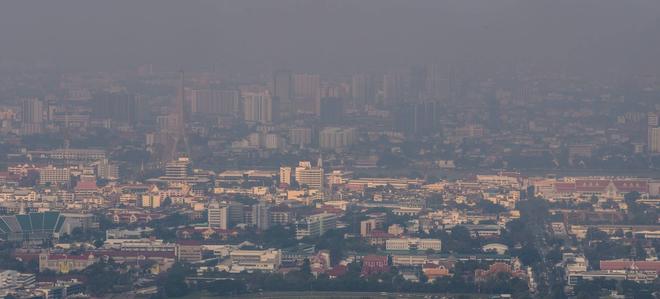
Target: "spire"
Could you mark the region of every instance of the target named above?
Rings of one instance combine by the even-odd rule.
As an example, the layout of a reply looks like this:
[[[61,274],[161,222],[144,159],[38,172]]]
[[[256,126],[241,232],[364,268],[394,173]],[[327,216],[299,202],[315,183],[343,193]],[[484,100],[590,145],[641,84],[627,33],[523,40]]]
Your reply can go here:
[[[173,160],[177,158],[178,155],[183,154],[186,156],[190,156],[190,149],[185,130],[186,130],[185,105],[185,79],[183,70],[179,70],[180,80],[179,85],[177,88],[177,92],[174,110],[174,115],[176,127],[172,133],[172,141],[171,148],[169,152],[169,160]],[[180,150],[178,146],[186,146]]]

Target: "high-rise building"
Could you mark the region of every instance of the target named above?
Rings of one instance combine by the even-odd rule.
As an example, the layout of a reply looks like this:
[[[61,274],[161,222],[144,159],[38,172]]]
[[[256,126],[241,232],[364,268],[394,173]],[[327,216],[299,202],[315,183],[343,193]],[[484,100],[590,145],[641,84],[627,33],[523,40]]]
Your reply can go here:
[[[227,219],[228,225],[229,227],[233,227],[237,225],[237,224],[244,223],[245,215],[244,210],[245,206],[241,203],[239,202],[231,201],[227,206],[227,215],[228,221]]]
[[[108,159],[103,159],[94,163],[96,167],[96,173],[97,177],[104,179],[118,179],[119,177],[119,167],[115,164],[110,163]]]
[[[423,99],[427,90],[426,83],[427,85],[427,76],[428,72],[426,67],[419,66],[415,66],[411,68],[410,74],[409,95],[410,99],[420,100]]]
[[[337,124],[342,123],[343,119],[343,99],[339,98],[329,97],[331,98],[322,98],[320,104],[320,119],[322,123],[327,124]]]
[[[133,124],[136,120],[137,103],[134,95],[122,92],[116,92],[112,93],[104,92],[93,96],[92,101],[92,114],[96,119],[109,120],[120,123]]]
[[[448,91],[447,80],[443,76],[443,69],[439,64],[428,65],[427,70],[426,80],[425,89],[426,87],[425,96],[433,100],[445,99],[448,97],[447,92]]]
[[[42,124],[44,117],[44,103],[40,99],[36,98],[27,98],[22,100],[22,123],[35,123]]]
[[[198,114],[207,115],[234,116],[238,116],[240,109],[240,92],[237,90],[225,89],[227,90],[205,89],[195,89],[191,91],[191,111]]]
[[[395,130],[410,135],[415,135],[426,134],[435,132],[439,125],[441,107],[437,102],[427,101],[422,102],[412,102],[400,104],[394,109],[393,118]]]
[[[270,226],[270,219],[269,208],[267,204],[259,203],[252,206],[252,225],[259,230],[267,230]]]
[[[298,167],[295,168],[295,180],[300,186],[307,185],[310,189],[323,190],[324,180],[324,171],[322,166],[313,167],[309,161],[301,161]]]
[[[352,78],[351,92],[353,101],[353,107],[362,107],[365,105],[369,105],[375,103],[375,97],[376,91],[374,81],[371,75],[365,74],[355,74]]]
[[[294,74],[293,79],[294,95],[296,98],[315,99],[320,97],[321,86],[320,81],[320,76],[317,74]]]
[[[320,148],[325,149],[331,149],[335,150],[342,149],[349,147],[354,144],[357,138],[357,134],[355,128],[326,127],[320,131],[319,136],[319,144]]]
[[[277,100],[272,98],[268,92],[252,92],[243,94],[244,106],[243,104],[244,114],[244,120],[249,122],[264,123],[272,123],[277,120],[277,116],[279,112],[279,109],[277,104]]]
[[[291,71],[283,70],[278,70],[273,75],[272,89],[273,87],[273,96],[278,98],[279,100],[281,112],[288,114],[292,108],[294,97],[294,84],[293,75]]]
[[[207,214],[208,221],[208,225],[210,228],[223,229],[228,229],[228,209],[226,205],[221,204],[217,202],[211,202],[208,207],[208,216]]]
[[[312,215],[307,217],[297,224],[296,231],[296,239],[302,239],[309,236],[320,236],[324,234],[328,231],[336,228],[337,216],[331,213],[323,212],[323,213]]]
[[[650,153],[660,153],[660,127],[649,127],[648,138],[648,148]]]
[[[405,96],[405,77],[402,73],[398,72],[389,72],[384,75],[383,80],[383,99],[385,104],[388,105],[403,101]]]
[[[294,74],[294,86],[295,104],[296,110],[300,110],[312,112],[317,114],[320,106],[321,90],[321,85],[320,76],[316,74]]]
[[[21,104],[22,112],[21,116],[22,122],[21,134],[26,135],[40,133],[43,127],[44,115],[44,103],[40,99],[36,98],[27,98],[22,100]]]
[[[289,128],[289,144],[297,146],[302,147],[310,145],[312,142],[312,129],[307,127],[303,128]]]
[[[647,118],[647,123],[649,127],[656,127],[660,126],[660,122],[659,120],[660,118],[658,114],[654,112],[650,112],[652,113],[648,113]]]
[[[291,185],[292,175],[292,171],[291,167],[280,167],[279,173],[280,179],[280,184],[284,184]]]

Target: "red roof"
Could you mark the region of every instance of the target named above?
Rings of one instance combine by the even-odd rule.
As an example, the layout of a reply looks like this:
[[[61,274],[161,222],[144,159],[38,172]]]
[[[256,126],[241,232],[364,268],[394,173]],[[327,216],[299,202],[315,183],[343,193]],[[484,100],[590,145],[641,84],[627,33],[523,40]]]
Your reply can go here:
[[[554,184],[554,186],[556,191],[564,193],[567,192],[575,192],[576,190],[576,188],[575,183],[559,182],[558,182]]]
[[[369,233],[368,237],[373,238],[394,238],[395,236],[381,230],[373,230]]]
[[[78,182],[75,189],[78,190],[97,190],[98,188],[96,184],[96,182],[90,181],[80,181],[82,182]]]
[[[636,180],[620,180],[618,181],[613,181],[614,186],[615,185],[619,192],[626,192],[624,193],[636,191],[640,193],[648,193],[649,189],[648,183],[646,181]]]
[[[58,254],[49,254],[48,257],[49,260],[59,260],[57,259],[64,260],[86,260],[93,259],[94,257],[95,256],[91,253],[83,253],[85,254],[78,255]]]
[[[601,192],[609,185],[610,181],[608,180],[576,180],[575,185],[577,190],[583,192]]]
[[[624,270],[636,268],[642,271],[654,271],[660,273],[660,261],[642,261],[620,260],[607,260],[603,261],[600,261],[600,270]]]

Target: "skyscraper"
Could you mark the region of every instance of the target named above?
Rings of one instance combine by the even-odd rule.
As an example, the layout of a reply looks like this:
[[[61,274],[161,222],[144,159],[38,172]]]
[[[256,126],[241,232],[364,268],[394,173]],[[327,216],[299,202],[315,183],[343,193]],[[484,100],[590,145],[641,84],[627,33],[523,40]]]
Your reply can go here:
[[[205,115],[230,116],[238,116],[240,104],[240,92],[237,90],[226,89],[228,90],[204,89],[194,89],[191,93],[191,112],[193,113]]]
[[[295,74],[293,78],[294,86],[294,93],[296,102],[295,107],[301,110],[309,111],[318,114],[320,104],[321,92],[321,87],[320,76],[317,74]]]
[[[320,119],[322,123],[327,124],[337,124],[343,122],[343,99],[332,97],[327,98],[322,98],[320,104]]]
[[[434,132],[438,127],[441,106],[436,102],[432,101],[425,101],[423,102],[411,102],[399,104],[395,109],[393,114],[394,128],[398,131],[410,135],[422,135]]]
[[[409,95],[411,99],[419,100],[424,98],[425,94],[427,90],[426,86],[427,82],[427,76],[428,72],[426,67],[419,66],[415,66],[411,68],[410,76]]]
[[[375,103],[375,87],[373,79],[371,75],[365,74],[355,74],[352,78],[351,92],[353,101],[353,107],[361,107]]]
[[[272,123],[277,119],[278,109],[277,100],[272,98],[268,92],[251,92],[243,94],[243,99],[244,103],[243,107],[244,111],[244,120],[249,122],[264,123]]]
[[[281,112],[287,114],[291,112],[294,96],[294,86],[293,75],[291,71],[284,70],[280,70],[275,72],[273,76],[273,96],[278,98],[279,100]]]
[[[22,126],[21,133],[25,135],[40,133],[43,127],[44,115],[44,103],[40,99],[36,98],[27,98],[22,100],[21,104],[22,108]]]
[[[403,100],[405,92],[405,76],[399,72],[387,72],[383,77],[383,100],[386,105],[390,105]]]
[[[293,77],[294,94],[296,98],[301,98],[314,99],[320,96],[320,76],[317,74],[295,74]]]
[[[94,117],[98,119],[109,120],[120,123],[133,124],[136,120],[137,105],[135,96],[127,93],[122,92],[106,93],[95,94],[92,99],[92,113]]]

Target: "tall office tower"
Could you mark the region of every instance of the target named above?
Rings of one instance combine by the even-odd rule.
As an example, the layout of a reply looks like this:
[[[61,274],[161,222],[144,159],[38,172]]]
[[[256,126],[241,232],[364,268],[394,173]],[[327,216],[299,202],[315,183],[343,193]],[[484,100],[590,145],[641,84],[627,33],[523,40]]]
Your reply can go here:
[[[136,120],[137,105],[135,96],[127,93],[119,92],[110,93],[104,92],[93,96],[92,101],[92,114],[94,118],[104,120],[111,120],[120,123],[133,124]]]
[[[320,104],[320,119],[322,123],[327,124],[340,124],[343,120],[343,110],[344,112],[343,103],[343,99],[339,98],[329,97],[331,98],[322,98]]]
[[[374,81],[371,75],[365,74],[356,74],[352,76],[351,94],[353,102],[353,106],[357,108],[362,107],[368,105],[374,104],[375,100],[375,95],[376,91]]]
[[[294,94],[296,103],[294,104],[296,108],[306,111],[317,113],[320,105],[319,103],[321,95],[321,87],[320,76],[316,74],[296,74],[293,76]]]
[[[36,98],[27,98],[22,100],[21,104],[22,108],[22,123],[21,134],[26,135],[40,133],[43,127],[44,117],[44,103],[40,99]]]
[[[272,84],[273,90],[273,96],[279,99],[281,113],[288,114],[291,112],[294,98],[294,84],[293,75],[291,71],[283,70],[278,70],[273,75],[273,80]]]
[[[192,175],[192,163],[188,157],[180,157],[177,159],[166,163],[165,170],[165,176],[175,178],[183,178]]]
[[[649,127],[648,138],[648,148],[650,153],[660,153],[660,127]]]
[[[221,204],[217,202],[213,202],[209,204],[207,214],[208,225],[210,228],[223,229],[227,230],[228,226],[228,209],[226,205]]]
[[[292,171],[291,167],[280,167],[279,174],[279,180],[280,184],[284,184],[291,185],[292,179]]]
[[[191,91],[191,112],[193,113],[205,115],[230,116],[238,116],[240,109],[240,92],[237,90],[226,90],[204,89],[195,89]]]
[[[411,68],[410,75],[409,93],[409,97],[414,100],[420,100],[424,98],[426,90],[427,76],[428,71],[427,71],[426,67],[416,66]]]
[[[310,189],[314,189],[322,191],[324,184],[324,171],[321,165],[316,166],[318,167],[313,167],[309,161],[299,161],[299,166],[295,168],[295,180],[300,186],[307,185]]]
[[[252,225],[259,230],[267,230],[270,226],[270,215],[269,210],[269,206],[263,203],[259,203],[252,206]]]
[[[277,99],[273,99],[267,91],[263,92],[250,92],[243,94],[243,100],[244,120],[249,122],[264,123],[272,123],[276,121],[279,110],[277,103]]]
[[[432,64],[427,67],[426,81],[425,86],[425,96],[432,100],[436,100],[445,99],[448,97],[447,92],[447,82],[443,75],[443,70],[441,66],[437,64]]]
[[[228,225],[229,227],[233,227],[241,223],[244,223],[245,215],[245,210],[244,212],[245,207],[242,203],[234,201],[230,201],[227,207],[228,211]]]
[[[423,101],[425,102],[413,103],[404,103],[400,104],[394,109],[393,118],[395,131],[396,130],[408,135],[423,135],[435,132],[439,127],[440,114],[441,110],[440,106],[437,102],[431,101]]]
[[[299,98],[305,98],[312,99],[316,98],[320,96],[320,76],[317,74],[295,74],[293,77],[294,97]]]
[[[500,102],[496,95],[492,94],[486,98],[486,103],[487,119],[488,127],[491,132],[499,132],[501,120],[500,121],[501,113],[501,107]]]
[[[405,77],[402,73],[398,72],[387,72],[383,77],[383,96],[384,104],[389,105],[403,101],[405,96]]]

